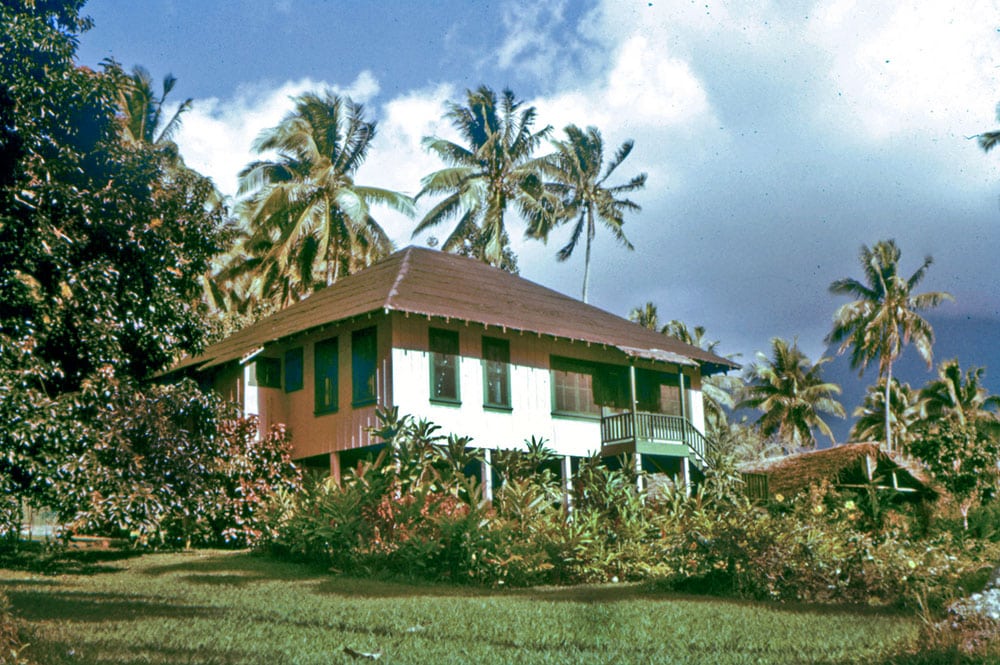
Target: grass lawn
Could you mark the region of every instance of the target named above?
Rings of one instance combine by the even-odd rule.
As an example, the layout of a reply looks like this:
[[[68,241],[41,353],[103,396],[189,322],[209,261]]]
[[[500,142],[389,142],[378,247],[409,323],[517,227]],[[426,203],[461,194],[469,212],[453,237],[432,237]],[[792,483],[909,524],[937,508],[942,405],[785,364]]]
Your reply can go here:
[[[8,596],[15,613],[31,624],[31,646],[23,653],[40,664],[173,663],[360,663],[372,661],[346,652],[380,653],[379,663],[576,663],[823,663],[886,662],[915,641],[919,623],[911,617],[887,612],[749,603],[654,592],[637,585],[616,585],[495,591],[438,585],[419,585],[338,577],[306,567],[239,552],[202,551],[129,557],[95,552],[60,569],[58,575],[0,568],[0,590]]]

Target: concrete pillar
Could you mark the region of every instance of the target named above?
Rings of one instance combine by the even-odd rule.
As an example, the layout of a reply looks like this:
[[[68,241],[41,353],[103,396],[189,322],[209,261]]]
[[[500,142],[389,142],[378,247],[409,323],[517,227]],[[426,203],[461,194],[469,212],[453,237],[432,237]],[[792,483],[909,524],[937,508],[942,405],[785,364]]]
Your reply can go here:
[[[488,449],[483,449],[483,460],[481,464],[482,490],[482,497],[484,501],[493,502],[492,459],[492,450]]]
[[[568,455],[564,455],[561,461],[564,505],[567,516],[571,515],[573,510],[572,501],[572,491],[573,487],[572,480],[572,458]]]

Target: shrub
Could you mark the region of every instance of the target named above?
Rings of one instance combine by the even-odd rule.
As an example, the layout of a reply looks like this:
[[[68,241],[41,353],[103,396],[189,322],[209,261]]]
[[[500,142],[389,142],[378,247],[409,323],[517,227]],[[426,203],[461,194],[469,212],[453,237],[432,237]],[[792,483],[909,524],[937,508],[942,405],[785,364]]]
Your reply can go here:
[[[280,491],[295,491],[300,485],[300,472],[291,462],[289,436],[280,427],[258,438],[256,419],[241,418],[233,406],[224,404],[216,396],[202,392],[191,382],[141,388],[104,377],[84,383],[84,389],[70,401],[61,401],[52,427],[77,436],[70,459],[58,468],[48,500],[70,531],[129,537],[140,545],[186,545],[194,543],[250,545],[271,537],[269,506]]]

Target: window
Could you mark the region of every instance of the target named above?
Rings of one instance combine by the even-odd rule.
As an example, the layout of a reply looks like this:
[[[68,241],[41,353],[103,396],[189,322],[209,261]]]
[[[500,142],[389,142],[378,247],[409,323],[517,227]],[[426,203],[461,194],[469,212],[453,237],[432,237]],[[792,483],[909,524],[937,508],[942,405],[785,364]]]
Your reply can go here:
[[[600,409],[594,400],[593,385],[593,377],[594,367],[590,364],[565,358],[551,357],[553,395],[553,411],[559,413],[593,416],[600,415]]]
[[[338,343],[337,337],[316,343],[314,356],[315,396],[314,412],[318,414],[334,412],[338,410],[338,368],[339,364]]]
[[[430,363],[430,401],[460,403],[459,344],[459,335],[457,331],[429,328]]]
[[[250,370],[249,385],[270,388],[281,388],[281,360],[277,358],[258,357],[253,363]]]
[[[509,344],[507,340],[483,337],[482,342],[482,349],[484,380],[484,406],[494,408],[511,409],[510,384],[510,362]]]
[[[629,369],[626,367],[553,356],[550,360],[552,373],[553,397],[553,412],[590,417],[601,415],[601,405],[619,409],[630,408]]]
[[[302,389],[304,384],[304,377],[303,373],[304,361],[304,355],[302,346],[286,351],[284,356],[285,374],[285,392],[288,393]]]
[[[638,369],[636,375],[637,397],[637,406],[639,410],[670,415],[683,415],[679,381],[677,375],[650,370]]]
[[[352,348],[352,406],[362,406],[376,403],[377,389],[377,339],[375,326],[365,329],[354,331],[351,338]]]

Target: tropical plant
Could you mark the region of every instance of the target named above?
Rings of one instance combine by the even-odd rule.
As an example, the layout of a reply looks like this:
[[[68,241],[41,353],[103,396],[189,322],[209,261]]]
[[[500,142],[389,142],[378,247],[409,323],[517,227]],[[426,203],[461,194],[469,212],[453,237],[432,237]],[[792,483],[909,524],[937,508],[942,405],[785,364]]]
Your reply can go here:
[[[763,415],[756,421],[765,437],[776,433],[782,440],[797,446],[815,446],[814,427],[834,441],[833,433],[820,414],[844,417],[844,407],[833,397],[842,391],[838,385],[822,381],[821,373],[822,366],[831,359],[824,357],[813,364],[794,342],[790,344],[785,340],[776,337],[772,341],[772,355],[769,359],[764,353],[757,353],[757,362],[748,368],[748,382],[737,408],[751,408],[760,410]]]
[[[735,407],[733,395],[742,388],[742,380],[737,376],[730,376],[723,373],[710,376],[704,376],[702,380],[702,391],[707,429],[712,432],[725,426],[727,421],[727,410]],[[662,334],[709,352],[716,353],[720,342],[716,340],[709,340],[706,336],[706,329],[702,326],[696,326],[691,330],[683,321],[671,320],[661,330]]]
[[[993,130],[991,131],[983,132],[976,137],[982,150],[988,153],[1000,142],[1000,130]],[[998,104],[996,111],[997,118],[1000,122],[1000,104]]]
[[[952,418],[963,424],[972,421],[995,421],[1000,402],[1000,396],[990,395],[983,383],[984,367],[974,367],[967,369],[963,377],[957,358],[939,363],[937,372],[938,378],[930,381],[921,389],[920,394],[924,401],[925,414],[930,419]]]
[[[629,320],[648,329],[656,331],[660,331],[660,327],[657,306],[651,302],[647,302],[643,305],[632,309],[628,316]]]
[[[596,127],[588,127],[585,131],[572,124],[564,129],[567,139],[553,142],[556,152],[543,162],[543,169],[549,180],[545,187],[559,199],[558,216],[553,223],[577,219],[569,241],[557,254],[558,261],[564,261],[571,257],[582,236],[586,233],[582,302],[588,302],[588,294],[592,244],[598,221],[607,228],[620,244],[630,250],[635,249],[623,233],[624,213],[641,211],[640,206],[622,195],[642,189],[645,185],[647,177],[645,173],[634,176],[624,184],[607,187],[606,182],[633,150],[634,140],[624,141],[604,170],[604,145],[602,136]],[[531,233],[537,237],[548,237],[550,219],[541,215]]]
[[[329,91],[321,94],[307,93],[295,98],[295,108],[276,126],[262,132],[252,146],[257,153],[277,151],[277,159],[252,162],[240,172],[239,195],[248,197],[239,206],[250,227],[245,249],[251,258],[243,268],[260,276],[260,294],[288,304],[306,295],[317,286],[335,283],[342,271],[348,272],[389,253],[393,244],[369,212],[372,205],[384,205],[408,215],[413,214],[413,199],[399,192],[355,183],[354,176],[366,157],[376,130],[376,123],[365,119],[363,106]]]
[[[157,98],[154,91],[152,78],[147,69],[137,65],[126,78],[119,93],[121,110],[123,115],[123,130],[127,140],[136,143],[142,143],[159,148],[171,148],[176,151],[173,139],[182,122],[182,115],[192,109],[193,99],[189,98],[183,101],[167,119],[166,99],[178,81],[172,74],[168,74],[163,78],[161,95]]]
[[[862,246],[859,257],[865,281],[848,278],[836,280],[829,287],[831,294],[851,296],[856,299],[837,309],[828,341],[839,345],[838,354],[851,348],[851,366],[862,372],[877,357],[879,361],[879,377],[885,379],[885,421],[886,447],[890,452],[893,448],[889,390],[892,383],[893,364],[907,344],[912,343],[930,368],[932,362],[933,328],[919,313],[953,298],[949,293],[936,291],[919,294],[913,292],[924,278],[933,258],[926,256],[923,263],[908,279],[899,274],[900,251],[893,240],[878,241],[873,247]]]
[[[978,426],[977,420],[963,421],[956,417],[933,421],[925,421],[910,448],[957,501],[965,529],[968,530],[968,517],[970,509],[983,499],[992,497],[997,491],[997,483],[1000,472],[996,463],[1000,456],[1000,439]]]
[[[504,90],[499,100],[493,90],[484,85],[475,90],[467,90],[466,105],[451,104],[447,116],[464,141],[463,145],[438,137],[424,137],[424,148],[439,156],[448,166],[423,178],[417,199],[430,195],[445,195],[421,220],[413,232],[414,236],[457,217],[458,223],[442,245],[442,250],[470,254],[494,266],[505,267],[504,255],[509,239],[506,223],[508,205],[515,204],[521,215],[529,220],[529,229],[539,225],[542,217],[551,214],[551,206],[544,205],[546,194],[540,174],[542,162],[533,155],[542,142],[551,132],[549,125],[536,132],[532,131],[537,111],[515,99],[513,92]]]
[[[919,392],[914,390],[906,383],[901,384],[894,378],[889,393],[890,399],[890,423],[893,439],[901,449],[906,448],[912,439],[913,433],[912,428],[922,418],[922,403]],[[885,394],[884,378],[868,388],[862,405],[856,408],[853,413],[856,420],[851,430],[851,438],[855,441],[878,441],[885,440]]]

